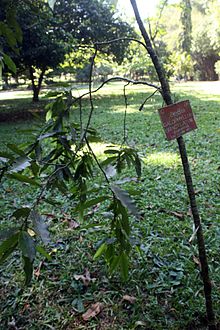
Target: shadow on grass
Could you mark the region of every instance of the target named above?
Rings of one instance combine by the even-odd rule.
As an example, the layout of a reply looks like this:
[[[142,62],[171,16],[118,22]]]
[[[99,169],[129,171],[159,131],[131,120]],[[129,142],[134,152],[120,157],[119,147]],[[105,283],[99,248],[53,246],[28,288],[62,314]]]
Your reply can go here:
[[[41,115],[44,114],[44,110],[45,106],[48,102],[48,100],[40,98],[39,102],[32,102],[32,92],[29,90],[24,90],[20,89],[18,90],[0,91],[0,122],[7,122],[7,123],[25,120],[29,120],[33,118],[37,115]]]

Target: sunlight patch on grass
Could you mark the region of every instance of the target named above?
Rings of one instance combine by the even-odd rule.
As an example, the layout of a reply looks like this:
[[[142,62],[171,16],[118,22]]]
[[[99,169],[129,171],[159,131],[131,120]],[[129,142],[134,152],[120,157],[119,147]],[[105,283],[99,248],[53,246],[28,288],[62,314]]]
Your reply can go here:
[[[220,93],[220,81],[211,81],[197,82],[193,81],[195,82],[187,82],[171,84],[172,85],[172,89],[180,91],[185,91],[186,94],[189,91],[191,95],[192,94],[198,95],[198,93],[204,96],[217,95],[217,97]]]
[[[30,91],[7,91],[5,92],[0,92],[0,100],[8,100],[23,99],[30,98],[32,96],[32,92]]]
[[[90,143],[90,145],[93,151],[97,157],[103,157],[104,152],[107,148],[108,146],[109,148],[109,144],[108,144],[101,142],[92,142],[94,143]]]
[[[141,101],[139,105],[129,105],[127,109],[127,114],[139,114],[139,109],[142,103],[141,104]],[[152,104],[145,104],[144,106],[144,110],[142,111],[145,111],[144,114],[152,114],[152,111],[156,109],[155,108],[157,109],[157,106],[159,109],[159,104],[156,105],[156,107],[154,103],[154,109],[152,109]],[[125,110],[125,106],[118,105],[114,105],[114,109],[109,110],[115,113],[123,113],[124,115]]]
[[[125,111],[125,107],[123,106],[115,106],[114,104],[114,109],[112,111],[115,113],[124,113]],[[135,105],[134,107],[128,107],[127,109],[127,113],[135,113],[139,110],[138,109]]]
[[[168,167],[175,167],[179,166],[180,162],[180,159],[178,154],[177,153],[165,152],[155,152],[153,153],[148,155],[147,157],[143,158],[144,163],[147,165],[161,166]]]

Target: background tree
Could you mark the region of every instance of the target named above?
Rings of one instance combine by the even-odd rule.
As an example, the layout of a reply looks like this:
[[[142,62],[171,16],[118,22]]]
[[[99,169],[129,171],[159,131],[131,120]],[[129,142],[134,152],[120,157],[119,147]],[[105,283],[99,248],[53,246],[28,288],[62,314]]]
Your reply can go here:
[[[46,2],[39,0],[33,4],[25,3],[20,6],[17,11],[17,20],[23,32],[23,40],[19,54],[10,53],[17,66],[19,73],[28,73],[28,77],[31,81],[33,92],[33,101],[38,101],[40,91],[45,73],[49,68],[54,69],[65,60],[67,54],[72,53],[72,63],[74,63],[74,54],[76,54],[80,45],[91,47],[95,41],[100,40],[112,39],[128,35],[132,30],[127,23],[123,22],[118,16],[113,13],[114,5],[112,1],[80,1],[76,0],[56,1],[53,13]],[[101,48],[107,54],[113,54],[115,60],[121,62],[126,48],[126,43],[120,47],[115,45]],[[84,56],[82,52],[75,56],[76,61],[84,60]]]
[[[180,46],[182,51],[188,53],[186,54],[190,54],[191,50],[192,40],[192,24],[191,13],[192,11],[191,0],[182,0],[181,3],[181,18],[182,28],[182,32],[180,36]]]
[[[170,70],[174,73],[175,77],[179,78],[209,80],[216,80],[217,78],[214,67],[215,63],[219,58],[219,48],[220,44],[219,35],[219,26],[220,18],[218,1],[197,0],[191,1],[191,8],[189,0],[179,1],[179,2],[165,6],[160,22],[155,42],[162,40],[166,47],[169,57]]]
[[[218,18],[219,6],[217,5],[217,1],[203,1],[202,5],[201,2],[196,0],[194,4],[192,16],[193,22],[193,29],[192,33],[193,39],[192,55],[195,62],[195,67],[198,73],[198,79],[203,80],[217,80],[218,77],[215,71],[215,63],[219,60],[220,46],[220,42],[218,30],[220,19],[220,14]]]
[[[179,51],[175,56],[179,63],[178,68],[179,66],[179,70],[176,71],[177,76],[181,77],[182,74],[185,80],[187,80],[191,79],[192,75],[192,70],[193,64],[191,55],[192,41],[192,11],[191,0],[182,0],[180,4],[181,8],[181,16],[182,30],[180,36],[179,35],[180,40]]]
[[[58,27],[64,29],[67,34],[69,39],[76,48],[79,45],[92,45],[98,41],[100,42],[113,39],[134,35],[133,29],[131,28],[129,24],[123,21],[115,9],[115,1],[107,0],[103,1],[97,0],[89,1],[91,0],[69,0],[61,1],[57,0],[54,9],[54,14],[58,22]],[[128,44],[128,42],[119,44],[119,43],[108,45],[104,48],[102,46],[102,51],[108,54],[113,54],[116,61],[121,62]]]
[[[23,39],[19,54],[12,54],[12,57],[20,73],[27,73],[32,85],[33,95],[33,101],[39,101],[39,93],[41,88],[44,75],[48,68],[56,68],[59,63],[63,61],[65,55],[68,50],[68,46],[65,42],[63,31],[57,29],[53,15],[47,4],[41,1],[36,1],[33,6],[25,3],[17,9],[17,19],[23,33]]]

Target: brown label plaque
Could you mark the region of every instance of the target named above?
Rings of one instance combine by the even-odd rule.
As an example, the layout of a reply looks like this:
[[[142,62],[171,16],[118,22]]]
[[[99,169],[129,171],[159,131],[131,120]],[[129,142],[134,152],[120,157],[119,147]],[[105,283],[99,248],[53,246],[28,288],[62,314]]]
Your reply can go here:
[[[166,134],[167,140],[172,140],[177,138],[188,132],[189,132],[197,128],[196,122],[195,122],[194,118],[190,104],[188,100],[184,101],[181,101],[181,102],[170,105],[169,105],[158,110],[162,124]]]

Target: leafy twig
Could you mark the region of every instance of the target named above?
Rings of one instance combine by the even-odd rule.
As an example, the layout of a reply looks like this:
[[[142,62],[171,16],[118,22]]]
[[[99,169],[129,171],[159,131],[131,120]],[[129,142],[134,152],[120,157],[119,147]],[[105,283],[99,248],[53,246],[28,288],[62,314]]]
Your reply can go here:
[[[160,92],[162,92],[160,87],[154,84],[146,82],[147,81],[140,81],[134,80],[127,78],[119,76],[114,76],[116,77],[112,77],[104,81],[100,86],[95,89],[85,93],[78,97],[73,99],[72,104],[73,104],[79,100],[80,99],[84,98],[84,97],[93,93],[95,93],[98,91],[106,84],[113,81],[123,81],[131,83],[134,85],[145,85],[154,88]]]

